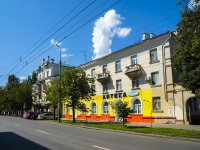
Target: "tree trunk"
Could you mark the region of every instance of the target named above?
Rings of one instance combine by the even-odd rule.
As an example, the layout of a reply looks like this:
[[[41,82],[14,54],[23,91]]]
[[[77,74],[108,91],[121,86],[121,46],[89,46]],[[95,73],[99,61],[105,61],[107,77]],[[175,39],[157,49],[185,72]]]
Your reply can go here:
[[[75,106],[74,105],[72,106],[73,112],[73,122],[75,123],[76,122],[75,117]]]
[[[54,117],[54,121],[55,119],[56,107],[54,105],[53,109]]]

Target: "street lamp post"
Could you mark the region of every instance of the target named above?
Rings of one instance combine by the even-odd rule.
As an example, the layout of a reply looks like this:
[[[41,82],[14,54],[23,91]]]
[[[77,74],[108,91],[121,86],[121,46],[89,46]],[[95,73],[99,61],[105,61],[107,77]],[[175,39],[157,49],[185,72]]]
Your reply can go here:
[[[61,117],[61,102],[60,104],[61,98],[61,47],[57,44],[55,45],[59,48],[60,52],[60,56],[59,69],[59,78],[60,76],[59,83],[58,96],[58,123],[60,123]]]

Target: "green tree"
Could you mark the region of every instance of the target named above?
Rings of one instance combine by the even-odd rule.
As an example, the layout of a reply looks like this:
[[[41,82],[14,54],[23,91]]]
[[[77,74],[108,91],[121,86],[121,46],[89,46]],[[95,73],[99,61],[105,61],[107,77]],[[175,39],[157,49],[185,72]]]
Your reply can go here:
[[[84,72],[81,68],[77,68],[73,67],[64,71],[61,76],[61,85],[62,99],[67,101],[68,104],[71,108],[72,106],[73,114],[73,122],[75,122],[75,111],[76,107],[77,109],[81,108],[81,100],[83,100],[87,101],[91,100],[91,95],[94,91],[94,90],[91,86],[91,85],[94,81],[94,79],[89,77],[89,75],[86,75],[85,70]]]
[[[57,106],[58,102],[58,90],[59,86],[58,82],[60,82],[56,79],[51,81],[51,86],[49,86],[46,92],[46,98],[45,96],[46,101],[49,101],[54,110],[53,109],[54,113],[54,120],[55,118],[55,111],[58,105]]]
[[[125,123],[125,118],[129,116],[127,115],[130,115],[132,111],[128,106],[127,108],[128,104],[129,103],[123,102],[120,100],[118,101],[114,104],[114,106],[117,116],[122,118],[123,119],[122,123],[123,121],[123,127]]]
[[[200,88],[200,36],[200,6],[199,4],[200,0],[193,0],[193,4],[185,5],[181,11],[181,19],[179,23],[178,24],[176,40],[178,41],[179,45],[178,49],[175,52],[175,60],[174,67],[176,71],[180,72],[180,77],[181,85],[185,88],[192,91],[195,95],[196,90]],[[182,0],[178,4],[183,4]]]

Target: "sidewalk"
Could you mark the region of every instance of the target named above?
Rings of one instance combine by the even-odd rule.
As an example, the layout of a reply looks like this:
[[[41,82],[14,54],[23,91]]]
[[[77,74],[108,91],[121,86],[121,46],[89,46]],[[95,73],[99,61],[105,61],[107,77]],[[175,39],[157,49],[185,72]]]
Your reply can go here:
[[[153,129],[154,127],[169,128],[179,129],[192,130],[200,131],[200,125],[190,125],[184,124],[186,125],[180,124],[152,124]],[[126,123],[127,126],[132,126],[147,127],[151,127],[151,123]]]

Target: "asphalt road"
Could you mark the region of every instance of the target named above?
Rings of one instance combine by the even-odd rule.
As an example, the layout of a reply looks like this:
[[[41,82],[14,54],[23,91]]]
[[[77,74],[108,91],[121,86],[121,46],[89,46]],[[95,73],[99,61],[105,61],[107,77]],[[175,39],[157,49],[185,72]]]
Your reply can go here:
[[[70,126],[63,124],[53,123],[42,121],[37,121],[22,119],[15,117],[4,116],[0,116],[0,150],[156,150],[189,150],[199,150],[200,146],[200,143],[189,141],[184,141],[166,138],[153,137],[122,133],[115,132],[111,132],[102,130],[89,129],[80,127]]]

